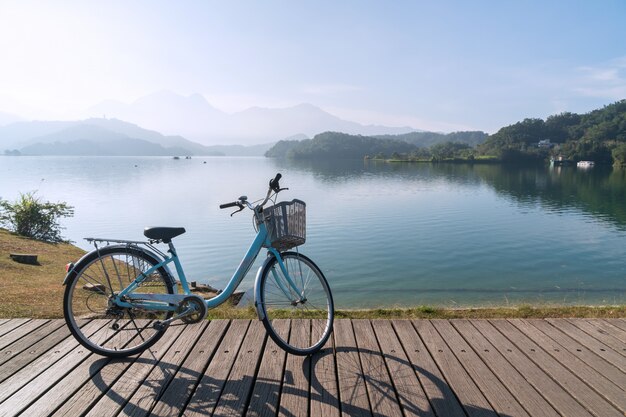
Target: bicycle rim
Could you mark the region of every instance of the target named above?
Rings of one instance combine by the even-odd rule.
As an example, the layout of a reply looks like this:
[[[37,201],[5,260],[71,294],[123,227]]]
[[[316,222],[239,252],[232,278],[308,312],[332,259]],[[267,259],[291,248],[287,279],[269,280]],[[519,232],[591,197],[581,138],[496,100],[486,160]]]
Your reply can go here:
[[[289,252],[281,255],[286,270],[298,291],[293,288],[287,280],[278,262],[275,258],[268,263],[263,273],[260,289],[260,301],[262,305],[264,315],[263,322],[269,334],[277,344],[290,353],[301,355],[312,354],[322,347],[331,333],[334,315],[334,308],[331,292],[325,277],[313,261],[302,255],[294,252]],[[289,335],[279,331],[274,327],[279,320],[290,319],[290,328]]]
[[[70,329],[79,342],[92,351],[106,356],[121,357],[141,352],[156,342],[163,335],[163,330],[159,331],[152,327],[155,320],[164,320],[172,316],[171,312],[116,307],[110,301],[113,294],[118,293],[125,288],[137,277],[153,267],[158,261],[141,250],[125,247],[109,247],[93,252],[76,265],[76,275],[67,285],[64,301],[64,310],[66,321]],[[162,268],[148,275],[141,285],[135,289],[134,293],[173,293],[172,285]],[[100,321],[106,324],[97,339],[83,332],[78,324],[87,320]]]

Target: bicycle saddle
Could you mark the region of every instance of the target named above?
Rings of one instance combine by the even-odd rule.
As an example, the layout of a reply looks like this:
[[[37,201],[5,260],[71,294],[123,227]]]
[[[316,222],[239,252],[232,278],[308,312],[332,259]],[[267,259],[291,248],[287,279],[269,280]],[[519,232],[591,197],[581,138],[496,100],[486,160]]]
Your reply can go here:
[[[157,240],[161,240],[165,243],[171,242],[171,239],[182,234],[186,232],[185,228],[181,227],[146,227],[144,230],[144,234],[147,238]]]

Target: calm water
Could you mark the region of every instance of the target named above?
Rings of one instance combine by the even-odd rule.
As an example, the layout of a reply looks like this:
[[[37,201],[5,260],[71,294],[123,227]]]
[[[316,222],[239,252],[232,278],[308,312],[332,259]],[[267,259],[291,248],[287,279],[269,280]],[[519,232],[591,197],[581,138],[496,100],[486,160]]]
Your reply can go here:
[[[420,304],[448,306],[501,305],[525,303],[595,304],[626,303],[626,171],[596,168],[589,170],[489,166],[367,163],[359,160],[328,163],[298,163],[260,158],[194,158],[190,160],[138,157],[0,157],[0,197],[12,200],[25,191],[38,190],[38,194],[49,201],[66,201],[75,207],[75,217],[63,220],[64,235],[86,249],[90,248],[82,238],[88,236],[141,240],[144,226],[185,226],[187,233],[175,239],[188,278],[222,287],[240,260],[253,236],[251,216],[245,212],[230,218],[228,210],[218,210],[218,205],[244,194],[251,198],[263,196],[268,180],[277,172],[283,173],[282,185],[291,188],[280,196],[284,199],[299,198],[307,202],[308,242],[300,250],[313,258],[327,275],[339,307],[406,306]],[[242,285],[245,289],[252,288],[254,276],[251,272]]]

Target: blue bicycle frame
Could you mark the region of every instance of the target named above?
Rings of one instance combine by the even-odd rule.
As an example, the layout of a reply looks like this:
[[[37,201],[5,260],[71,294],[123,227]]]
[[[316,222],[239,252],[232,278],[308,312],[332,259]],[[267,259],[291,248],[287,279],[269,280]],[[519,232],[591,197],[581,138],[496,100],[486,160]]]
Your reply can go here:
[[[163,311],[174,311],[178,308],[177,303],[182,300],[181,296],[176,294],[150,294],[149,300],[142,299],[142,293],[133,293],[149,275],[161,268],[167,269],[167,265],[173,262],[183,290],[183,296],[192,295],[180,261],[178,257],[173,242],[168,242],[170,256],[164,256],[163,260],[134,279],[132,283],[115,296],[115,303],[121,307],[130,308],[140,306],[144,309]],[[262,248],[266,247],[269,253],[276,258],[280,268],[290,289],[274,274],[274,278],[283,292],[295,302],[299,301],[303,294],[297,287],[291,278],[279,252],[271,246],[267,229],[265,224],[261,222],[254,240],[225,288],[215,297],[204,301],[208,309],[215,308],[227,300],[234,292],[251,268]],[[124,301],[124,298],[141,300],[138,304]],[[257,275],[257,282],[261,277]],[[297,295],[295,300],[293,294]],[[176,292],[178,288],[174,287]]]

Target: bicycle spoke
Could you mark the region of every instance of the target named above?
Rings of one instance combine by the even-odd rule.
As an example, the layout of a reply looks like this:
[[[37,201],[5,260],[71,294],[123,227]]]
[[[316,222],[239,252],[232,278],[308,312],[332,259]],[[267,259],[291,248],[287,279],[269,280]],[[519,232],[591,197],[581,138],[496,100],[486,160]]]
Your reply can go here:
[[[267,269],[262,277],[261,292],[261,306],[265,313],[264,323],[272,339],[287,351],[298,354],[306,354],[311,353],[320,348],[327,339],[332,329],[333,307],[329,288],[323,276],[310,260],[302,255],[296,254],[284,254],[283,261],[285,268],[293,284],[298,287],[296,291],[284,275],[276,260]],[[289,338],[280,337],[280,332],[274,330],[274,321],[283,318],[292,320],[292,332]],[[307,329],[298,329],[298,337],[293,337],[294,328],[305,325]],[[313,338],[304,336],[304,334],[315,335]],[[319,320],[313,324],[309,319]],[[284,288],[279,284],[284,284]]]
[[[66,290],[65,303],[66,319],[80,342],[95,352],[111,356],[123,356],[141,351],[158,340],[163,332],[152,328],[150,323],[154,320],[165,320],[174,313],[167,311],[132,309],[117,306],[112,296],[123,290],[140,275],[151,269],[158,261],[152,260],[142,251],[127,247],[107,247],[93,253],[93,260],[78,266],[77,274]],[[110,318],[115,320],[104,331],[108,336],[106,341],[100,342],[91,339],[74,324],[79,318],[87,316],[93,318]],[[174,293],[169,279],[157,269],[146,278],[150,285],[143,285],[140,292],[157,294]],[[83,282],[95,286],[96,290],[83,290]],[[101,292],[102,286],[111,294]]]

